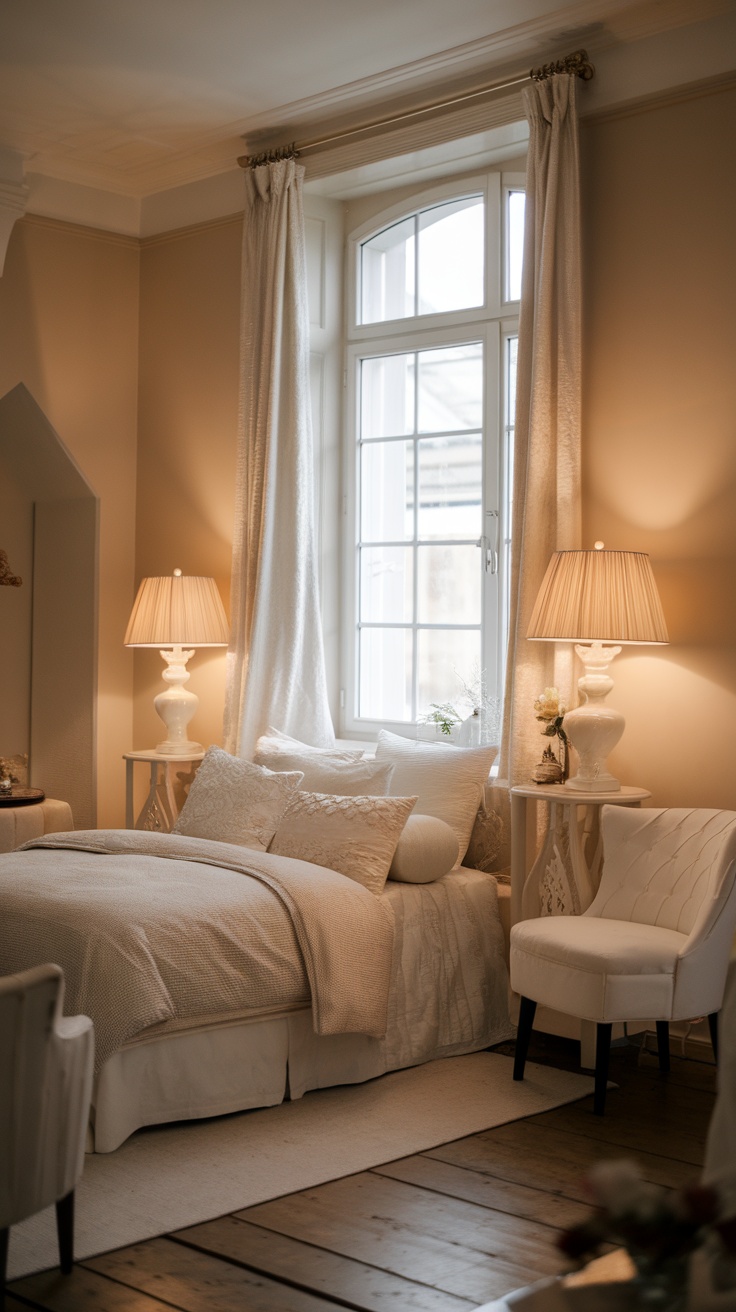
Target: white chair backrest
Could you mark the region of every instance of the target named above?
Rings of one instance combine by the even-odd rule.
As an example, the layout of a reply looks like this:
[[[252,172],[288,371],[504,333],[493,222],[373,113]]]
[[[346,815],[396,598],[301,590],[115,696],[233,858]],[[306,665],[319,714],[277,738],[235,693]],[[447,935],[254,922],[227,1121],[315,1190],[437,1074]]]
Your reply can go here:
[[[55,1020],[63,994],[63,973],[57,965],[43,965],[21,973],[0,978],[0,1217],[7,1216],[18,1191],[22,1174],[37,1169],[35,1144],[42,1139],[41,1130],[46,1094],[46,1063]]]
[[[658,926],[690,935],[697,925],[700,935],[711,914],[715,917],[733,888],[736,865],[736,811],[697,809],[632,809],[616,806],[602,807],[603,868],[599,891],[585,914]]]
[[[55,965],[44,965],[0,979],[0,1230],[69,1195],[82,1173],[86,1133],[92,1089],[94,1058],[94,1032],[91,1018],[81,1015],[62,1017],[64,982],[61,969]]]

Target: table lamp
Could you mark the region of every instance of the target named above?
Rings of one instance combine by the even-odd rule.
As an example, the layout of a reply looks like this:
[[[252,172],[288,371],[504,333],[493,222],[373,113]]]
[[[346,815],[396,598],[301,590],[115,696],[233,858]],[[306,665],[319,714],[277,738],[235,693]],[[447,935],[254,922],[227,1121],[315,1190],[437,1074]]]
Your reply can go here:
[[[186,666],[196,647],[227,646],[229,638],[228,624],[214,578],[183,575],[179,568],[169,576],[144,578],[140,585],[125,634],[124,646],[158,648],[166,664],[162,675],[168,687],[154,698],[154,705],[167,730],[166,739],[157,745],[156,750],[164,754],[185,756],[203,750],[202,745],[188,739],[187,727],[199,704],[198,696],[184,687],[190,676]],[[185,644],[193,650],[183,650]]]
[[[577,684],[584,703],[564,716],[563,729],[579,756],[578,773],[565,784],[568,788],[593,792],[619,792],[621,784],[607,769],[606,758],[622,736],[625,723],[623,715],[604,703],[614,684],[606,670],[624,644],[666,644],[669,640],[658,592],[647,553],[607,550],[600,541],[593,550],[556,551],[551,558],[535,604],[527,634],[527,639],[576,642],[575,650],[586,669]]]

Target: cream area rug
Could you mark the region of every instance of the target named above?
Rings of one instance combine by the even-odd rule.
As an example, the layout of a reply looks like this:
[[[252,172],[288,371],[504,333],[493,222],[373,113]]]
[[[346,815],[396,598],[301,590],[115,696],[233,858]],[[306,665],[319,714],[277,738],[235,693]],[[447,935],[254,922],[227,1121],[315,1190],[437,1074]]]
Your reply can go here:
[[[512,1058],[484,1052],[439,1061],[382,1076],[364,1084],[321,1090],[272,1108],[139,1131],[112,1154],[88,1156],[76,1194],[75,1257],[87,1257],[211,1219],[245,1207],[329,1181],[582,1098],[593,1090],[592,1078],[527,1062],[524,1082],[512,1083]],[[53,1207],[11,1228],[8,1279],[58,1265]]]

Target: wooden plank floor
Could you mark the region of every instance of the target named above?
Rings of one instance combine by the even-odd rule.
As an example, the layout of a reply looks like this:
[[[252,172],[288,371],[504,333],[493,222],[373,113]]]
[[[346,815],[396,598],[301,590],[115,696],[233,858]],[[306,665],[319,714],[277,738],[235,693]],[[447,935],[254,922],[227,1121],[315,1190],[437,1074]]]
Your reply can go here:
[[[323,1312],[327,1309],[348,1308],[363,1312],[463,1312],[561,1268],[554,1246],[554,1233],[586,1213],[580,1179],[589,1165],[602,1158],[631,1157],[640,1162],[647,1179],[673,1187],[697,1179],[714,1098],[715,1070],[708,1062],[673,1057],[671,1076],[661,1077],[654,1057],[631,1044],[612,1049],[611,1077],[620,1087],[609,1092],[605,1118],[593,1117],[591,1099],[491,1130],[371,1170],[240,1211],[235,1214],[79,1263],[67,1278],[54,1271],[16,1281],[8,1290],[7,1312],[29,1307],[54,1312],[271,1312]],[[535,1035],[532,1059],[577,1068],[577,1045]]]

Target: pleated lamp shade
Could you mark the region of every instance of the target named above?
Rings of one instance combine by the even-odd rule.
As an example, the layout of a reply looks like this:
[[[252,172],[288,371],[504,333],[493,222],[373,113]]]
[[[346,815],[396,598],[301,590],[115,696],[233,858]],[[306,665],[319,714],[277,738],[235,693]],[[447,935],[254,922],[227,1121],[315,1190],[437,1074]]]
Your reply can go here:
[[[227,645],[229,640],[228,623],[215,581],[212,577],[186,576],[176,569],[170,576],[143,578],[133,606],[123,644],[133,647],[191,646],[198,647]]]
[[[538,594],[526,636],[530,639],[557,641],[660,644],[669,641],[663,613],[649,558],[646,553],[599,549],[560,551],[553,554]]]

